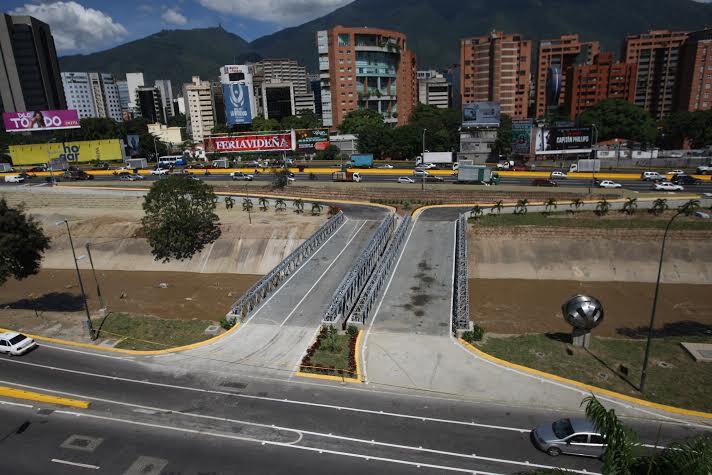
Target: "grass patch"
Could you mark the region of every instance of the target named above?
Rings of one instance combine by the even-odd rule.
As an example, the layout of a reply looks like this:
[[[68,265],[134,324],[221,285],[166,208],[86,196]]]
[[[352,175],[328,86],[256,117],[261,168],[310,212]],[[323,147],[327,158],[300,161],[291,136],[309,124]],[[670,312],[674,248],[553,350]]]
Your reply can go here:
[[[537,212],[533,212],[522,215],[505,214],[499,215],[492,215],[486,214],[481,217],[477,221],[473,218],[469,218],[470,223],[478,222],[480,226],[492,227],[509,226],[537,226],[579,228],[620,229],[664,229],[670,217],[666,214],[656,217],[644,211],[632,216],[628,216],[615,211],[606,216],[599,217],[589,212],[572,215],[567,215],[563,213],[556,213],[549,215]],[[670,228],[674,230],[712,230],[712,220],[704,220],[697,218],[678,217]]]
[[[354,331],[344,334],[339,334],[335,328],[327,326],[322,328],[315,342],[308,350],[302,361],[300,370],[306,372],[357,378],[355,360],[355,347],[358,331]]]
[[[194,343],[211,338],[204,334],[204,330],[215,322],[204,320],[182,320],[164,319],[147,316],[134,315],[123,313],[112,313],[105,319],[93,319],[93,325],[95,329],[100,331],[99,338],[125,338],[117,344],[116,348],[135,350],[160,350]]]
[[[593,337],[589,351],[569,345],[570,335],[557,333],[549,335],[489,336],[486,341],[476,344],[479,348],[493,356],[515,363],[599,387],[660,403],[691,409],[712,412],[712,399],[709,392],[709,383],[712,379],[712,363],[697,363],[679,343],[685,342],[712,343],[712,337],[702,336],[681,336],[656,338],[652,341],[645,395],[641,395],[637,390],[640,380],[645,344],[644,339],[620,339]]]

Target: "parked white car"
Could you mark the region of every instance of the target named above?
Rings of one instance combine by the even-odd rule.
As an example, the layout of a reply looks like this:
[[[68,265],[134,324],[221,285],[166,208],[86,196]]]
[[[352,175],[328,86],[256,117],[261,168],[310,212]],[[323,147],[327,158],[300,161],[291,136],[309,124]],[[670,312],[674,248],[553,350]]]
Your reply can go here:
[[[617,183],[611,180],[604,180],[599,183],[599,187],[602,188],[614,189],[615,188],[620,188],[623,186],[619,183]]]
[[[409,184],[415,183],[415,181],[410,177],[404,176],[402,176],[397,179],[398,183],[402,183]]]
[[[662,181],[654,184],[653,186],[653,190],[658,191],[684,191],[684,187],[682,185],[678,185],[671,182],[666,181]]]
[[[565,179],[567,178],[567,174],[565,172],[556,170],[558,171],[552,171],[550,177],[550,179]]]
[[[17,332],[7,332],[3,333],[0,333],[0,353],[4,353],[13,356],[21,355],[37,346],[36,342],[31,338]]]
[[[20,183],[24,182],[25,178],[19,175],[5,175],[4,180],[7,183]]]

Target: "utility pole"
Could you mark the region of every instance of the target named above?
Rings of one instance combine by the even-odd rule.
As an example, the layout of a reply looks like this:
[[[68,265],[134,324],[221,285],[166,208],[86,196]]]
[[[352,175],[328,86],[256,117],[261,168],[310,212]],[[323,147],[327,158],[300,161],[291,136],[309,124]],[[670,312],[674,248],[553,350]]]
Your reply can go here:
[[[89,242],[87,242],[85,247],[86,247],[87,254],[91,267],[96,286],[97,294],[99,301],[100,305],[100,309],[105,309],[105,306],[101,292],[98,279],[96,274],[95,269],[93,262],[91,251],[90,249],[91,247]]]
[[[66,224],[67,231],[74,261],[77,277],[79,282],[81,295],[83,302],[86,315],[86,325],[89,335],[92,340],[96,339],[93,329],[90,314],[82,280],[78,265],[78,260],[75,251],[68,221],[66,219],[56,222],[56,225]]]

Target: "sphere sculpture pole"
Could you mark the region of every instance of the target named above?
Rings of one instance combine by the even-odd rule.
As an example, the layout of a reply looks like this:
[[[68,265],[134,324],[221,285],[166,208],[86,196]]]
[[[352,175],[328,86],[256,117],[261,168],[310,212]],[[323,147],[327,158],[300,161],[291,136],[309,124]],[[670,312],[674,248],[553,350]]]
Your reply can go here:
[[[564,319],[573,327],[572,334],[573,346],[588,348],[590,344],[590,332],[603,321],[604,315],[604,310],[602,305],[598,299],[589,296],[578,294],[568,299],[562,306],[562,311]]]

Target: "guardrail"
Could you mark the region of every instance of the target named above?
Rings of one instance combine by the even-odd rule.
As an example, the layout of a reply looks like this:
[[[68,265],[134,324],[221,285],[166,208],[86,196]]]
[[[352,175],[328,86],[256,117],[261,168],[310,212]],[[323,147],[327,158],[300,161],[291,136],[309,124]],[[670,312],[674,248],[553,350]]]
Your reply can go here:
[[[470,330],[469,305],[468,274],[467,224],[467,220],[465,214],[461,214],[458,219],[457,224],[456,238],[455,265],[453,314],[452,317],[454,330]]]
[[[411,222],[411,216],[406,216],[400,223],[382,255],[377,268],[370,277],[349,318],[347,324],[365,325],[371,311],[387,278],[391,273],[399,251],[404,240]]]
[[[335,325],[343,319],[347,319],[368,280],[373,272],[387,244],[396,222],[395,214],[389,214],[381,223],[367,245],[340,284],[332,297],[331,302],[322,319],[323,324]]]
[[[295,249],[273,269],[256,283],[234,303],[230,311],[226,316],[229,321],[234,322],[238,319],[243,320],[269,293],[275,289],[311,255],[345,220],[344,212],[340,211],[325,223],[311,236]]]

